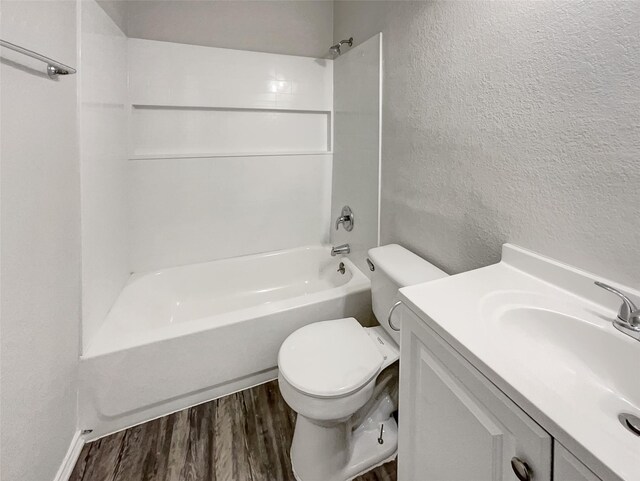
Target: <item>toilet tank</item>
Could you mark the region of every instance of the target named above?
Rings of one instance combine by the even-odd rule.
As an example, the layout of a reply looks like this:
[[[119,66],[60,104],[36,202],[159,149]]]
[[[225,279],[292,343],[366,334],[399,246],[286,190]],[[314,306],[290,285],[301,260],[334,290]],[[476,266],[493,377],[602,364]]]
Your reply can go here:
[[[399,342],[399,332],[392,330],[387,321],[390,309],[398,299],[398,289],[404,287],[442,278],[449,276],[445,272],[408,250],[397,244],[391,244],[370,249],[368,252],[369,258],[373,264],[374,268],[371,279],[371,287],[373,311],[378,321],[398,344]],[[397,314],[394,314],[394,325],[398,326]]]

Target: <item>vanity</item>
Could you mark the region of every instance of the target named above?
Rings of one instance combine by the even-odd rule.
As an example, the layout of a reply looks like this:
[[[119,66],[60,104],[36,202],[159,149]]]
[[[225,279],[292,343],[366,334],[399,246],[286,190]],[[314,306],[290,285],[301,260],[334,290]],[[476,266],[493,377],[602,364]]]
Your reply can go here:
[[[505,244],[499,264],[400,290],[401,353],[398,479],[406,481],[452,480],[465,481],[497,480],[548,481],[640,480],[640,341],[614,328],[621,300],[593,283],[601,278],[512,245]],[[637,291],[606,281],[635,300],[640,298]]]

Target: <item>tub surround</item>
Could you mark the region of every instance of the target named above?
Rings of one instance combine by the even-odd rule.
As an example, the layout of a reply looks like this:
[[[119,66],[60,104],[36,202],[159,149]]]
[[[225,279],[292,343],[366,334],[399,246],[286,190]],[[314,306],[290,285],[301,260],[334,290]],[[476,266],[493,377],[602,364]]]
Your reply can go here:
[[[80,14],[80,51],[77,77],[80,103],[78,115],[79,119],[82,232],[82,328],[83,346],[86,347],[97,331],[130,275],[129,257],[128,202],[127,186],[128,180],[127,141],[128,137],[127,38],[94,0],[79,1]]]
[[[328,243],[332,160],[330,154],[313,155],[279,155],[174,159],[131,161],[128,168],[130,208],[130,267],[133,272],[144,272],[169,266],[176,266],[316,244]]]
[[[87,350],[130,274],[171,267],[329,242],[332,153],[333,60],[179,44],[168,42],[127,38],[93,0],[82,3],[80,86],[82,212],[83,351]]]
[[[379,217],[381,152],[380,139],[382,100],[382,35],[378,34],[367,40],[359,39],[353,48],[344,47],[344,53],[334,60],[334,107],[335,111],[334,142],[334,160],[331,195],[331,218],[333,222],[340,216],[343,206],[348,205],[353,209],[356,221],[354,229],[349,233],[341,226],[338,230],[331,229],[331,244],[349,243],[351,250],[350,257],[361,271],[370,276],[371,272],[366,262],[367,250],[379,245]]]
[[[125,55],[128,75],[128,97],[124,109],[129,122],[128,160],[125,171],[126,201],[126,227],[109,231],[127,242],[127,271],[135,273],[102,323],[90,321],[85,334],[81,364],[80,425],[96,436],[275,378],[276,352],[282,340],[293,330],[309,322],[358,314],[366,323],[371,317],[367,278],[347,260],[347,276],[336,274],[339,259],[331,259],[326,248],[298,249],[306,245],[319,246],[329,242],[332,160],[333,61],[127,38]],[[87,64],[89,94],[120,93],[115,84],[99,83],[91,63]],[[99,205],[110,196],[96,196],[111,186],[105,181],[100,189],[86,189],[88,206]],[[111,275],[106,270],[97,276],[89,263],[85,281],[110,286]],[[86,252],[99,252],[103,238],[86,238]],[[209,273],[211,262],[226,259]],[[174,275],[181,279],[178,286],[170,285]],[[115,261],[108,267],[116,270],[121,265]],[[280,250],[290,249],[285,261]],[[283,259],[272,266],[266,260]],[[215,275],[226,281],[214,283]],[[112,388],[115,378],[121,388]],[[110,101],[119,105],[120,96]],[[103,130],[100,139],[112,131]]]
[[[129,217],[129,268],[136,272],[329,242],[332,159],[333,61],[129,38],[127,51],[129,66],[130,135],[128,181]]]
[[[332,60],[198,46],[129,38],[128,51],[130,82],[130,100],[132,105],[141,105],[259,109],[264,108],[309,111],[331,111],[333,103]],[[246,141],[251,140],[248,134]]]

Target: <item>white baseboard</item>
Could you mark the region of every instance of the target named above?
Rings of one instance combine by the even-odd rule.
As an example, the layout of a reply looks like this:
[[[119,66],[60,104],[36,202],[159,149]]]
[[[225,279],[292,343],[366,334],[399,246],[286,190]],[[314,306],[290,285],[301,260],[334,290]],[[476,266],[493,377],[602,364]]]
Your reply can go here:
[[[53,481],[68,481],[78,459],[85,442],[80,430],[78,430],[74,435],[67,452]]]

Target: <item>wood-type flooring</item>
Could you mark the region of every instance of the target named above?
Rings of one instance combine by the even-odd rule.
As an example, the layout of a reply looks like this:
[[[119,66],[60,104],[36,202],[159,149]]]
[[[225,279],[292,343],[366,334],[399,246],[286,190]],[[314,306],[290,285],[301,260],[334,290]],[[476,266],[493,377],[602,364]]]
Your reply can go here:
[[[296,416],[281,397],[276,380],[268,383],[172,414],[105,437],[85,445],[69,481],[293,481],[289,452]],[[394,460],[357,478],[357,481],[396,481],[396,464]]]

